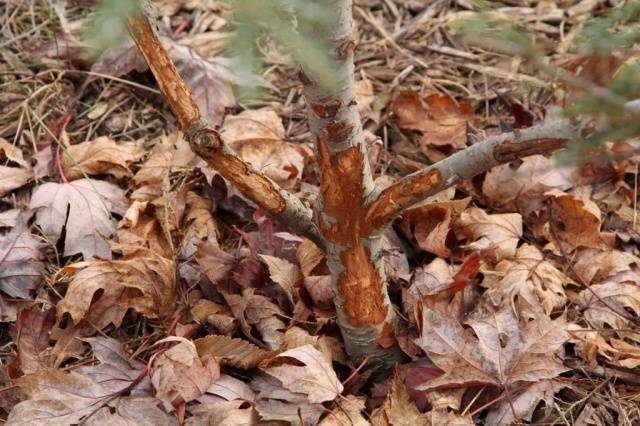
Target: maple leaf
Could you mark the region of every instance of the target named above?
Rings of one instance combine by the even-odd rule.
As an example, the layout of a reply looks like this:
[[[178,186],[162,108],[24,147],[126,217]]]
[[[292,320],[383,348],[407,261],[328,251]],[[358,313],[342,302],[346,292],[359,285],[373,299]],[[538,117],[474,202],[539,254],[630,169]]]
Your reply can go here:
[[[562,272],[554,267],[552,263],[544,259],[543,253],[532,245],[526,244],[519,247],[513,260],[503,260],[497,264],[494,271],[488,271],[482,285],[489,288],[485,294],[497,307],[504,303],[514,306],[518,312],[527,312],[532,316],[541,310],[548,316],[554,309],[563,307],[566,301],[563,285],[571,280]],[[494,274],[500,275],[502,278],[494,278]]]
[[[341,426],[345,425],[358,426],[369,426],[370,424],[361,413],[365,408],[365,398],[352,395],[347,395],[343,398],[336,402],[337,407],[327,414],[327,416],[317,425],[322,426]]]
[[[630,253],[617,250],[602,250],[587,248],[577,250],[576,257],[577,260],[573,268],[581,281],[587,284],[592,283],[599,283],[608,278],[615,275],[632,270],[634,265],[640,267],[640,258],[637,257]]]
[[[547,408],[554,406],[554,394],[567,386],[565,384],[551,380],[542,380],[536,383],[526,384],[523,388],[509,394],[497,404],[497,407],[491,409],[487,415],[486,424],[495,425],[511,425],[523,419],[529,422],[534,411],[541,401],[545,402]]]
[[[49,336],[55,320],[55,312],[53,308],[47,311],[41,311],[36,305],[21,311],[11,330],[12,339],[16,346],[17,357],[21,371],[25,374],[30,374],[42,370],[54,367],[55,359],[55,354],[52,353],[49,341]]]
[[[427,426],[430,424],[425,416],[423,416],[411,400],[406,388],[401,379],[397,375],[392,379],[391,389],[383,405],[376,409],[372,415],[372,423],[381,426],[404,425],[418,425]]]
[[[63,271],[72,277],[65,296],[57,305],[58,316],[69,313],[76,324],[85,317],[96,327],[101,329],[111,323],[119,327],[126,312],[130,308],[149,318],[160,318],[172,311],[175,292],[175,263],[142,247],[134,247],[120,260],[87,261],[77,263],[64,267]],[[98,290],[103,290],[99,297],[95,297]]]
[[[421,335],[416,342],[436,365],[446,373],[422,385],[417,389],[426,390],[442,387],[462,387],[481,384],[508,386],[520,381],[536,381],[555,377],[566,370],[555,353],[561,351],[563,343],[567,340],[566,324],[563,318],[553,321],[544,316],[520,325],[510,306],[501,310],[467,322],[474,332],[475,337],[455,319],[425,307],[422,311]]]
[[[255,410],[250,404],[248,407],[246,402],[242,400],[234,400],[225,402],[209,403],[205,403],[193,406],[189,406],[188,409],[193,416],[185,420],[185,425],[190,426],[200,426],[204,425],[215,426],[226,426],[249,425],[259,424],[259,419]]]
[[[207,390],[207,394],[197,399],[201,402],[205,402],[211,399],[209,395],[214,395],[217,397],[223,398],[228,401],[238,400],[238,399],[249,402],[254,402],[255,398],[255,394],[248,384],[241,380],[226,374],[221,374],[219,378]]]
[[[323,354],[311,345],[304,345],[281,353],[268,362],[268,366],[262,368],[266,373],[280,380],[283,387],[291,392],[305,394],[309,403],[319,403],[334,400],[344,389],[331,365],[326,359]],[[286,362],[290,359],[294,360],[298,363],[293,364]]]
[[[450,146],[456,149],[464,148],[467,141],[467,122],[474,119],[474,106],[469,102],[456,102],[450,95],[433,94],[421,99],[417,92],[406,91],[399,94],[392,103],[391,108],[393,112],[398,118],[398,124],[401,128],[417,130],[424,132],[420,144],[423,149],[432,146]]]
[[[126,210],[123,190],[114,185],[107,182],[88,179],[83,179],[68,183],[46,183],[36,188],[28,207],[36,210],[36,222],[40,227],[42,231],[52,242],[56,242],[62,234],[63,228],[66,230],[64,244],[64,256],[70,256],[80,252],[86,260],[94,256],[105,258],[111,258],[111,251],[106,240],[115,233],[115,226],[110,216],[110,212],[122,215]]]
[[[273,256],[261,254],[259,257],[267,266],[269,270],[271,280],[280,285],[291,303],[294,304],[294,285],[302,276],[300,270],[297,266],[285,259]]]
[[[160,223],[155,214],[155,210],[149,202],[134,201],[127,210],[118,225],[117,232],[117,236],[119,243],[132,246],[136,245],[148,248],[166,258],[171,258],[173,254]]]
[[[201,360],[193,342],[181,337],[168,337],[157,342],[155,345],[168,342],[177,342],[177,344],[153,357],[151,380],[156,392],[156,397],[163,401],[165,408],[169,410],[182,403],[189,402],[204,394],[207,390],[220,377],[220,367],[213,357],[206,355]]]
[[[549,209],[550,215],[549,223],[553,234],[547,237],[549,241],[556,242],[556,238],[570,247],[577,247],[581,246],[585,247],[598,248],[606,246],[600,235],[601,220],[601,213],[597,205],[590,200],[584,197],[579,198],[569,194],[556,194],[550,201]]]
[[[270,352],[266,351],[251,343],[241,339],[220,335],[210,335],[199,339],[196,339],[194,343],[197,349],[198,354],[202,357],[209,355],[212,356],[221,364],[243,369],[248,369],[257,367],[260,362],[269,356]]]
[[[217,240],[207,240],[201,242],[196,253],[196,260],[202,271],[213,284],[218,285],[226,278],[228,277],[231,271],[237,262],[235,257],[220,248]]]
[[[0,236],[0,290],[12,297],[22,298],[24,299],[29,298],[30,294],[41,280],[44,267],[41,261],[42,257],[40,250],[44,245],[34,239],[28,229],[24,229],[20,226],[11,232]]]
[[[23,186],[33,177],[33,173],[29,170],[16,167],[9,167],[0,165],[0,197],[2,197],[14,190]]]
[[[29,399],[16,405],[9,414],[7,425],[66,425],[84,422],[91,425],[108,424],[136,424],[153,418],[154,424],[165,425],[172,424],[172,419],[157,407],[159,401],[150,397],[151,390],[149,378],[142,379],[129,396],[119,396],[117,393],[127,388],[140,374],[144,365],[135,361],[130,361],[122,348],[122,344],[112,339],[100,338],[87,339],[92,346],[96,357],[101,362],[91,366],[83,366],[71,371],[47,369],[18,378],[15,382],[29,395]],[[109,407],[116,408],[113,414]]]
[[[87,175],[110,174],[118,178],[132,176],[132,173],[128,166],[128,163],[138,160],[146,153],[141,142],[123,142],[117,143],[104,135],[93,140],[69,146],[64,150],[64,154],[62,158],[62,166],[65,177],[69,180],[75,180]]]
[[[522,163],[516,169],[510,164],[501,165],[493,168],[487,173],[483,182],[482,193],[489,204],[493,207],[519,212],[525,216],[529,215],[532,211],[544,208],[543,200],[549,197],[546,193],[552,190],[565,191],[573,186],[575,169],[569,166],[561,167],[552,159],[539,155],[534,155],[522,159]]]
[[[461,213],[458,224],[465,235],[474,241],[466,246],[472,249],[479,250],[491,248],[495,248],[495,256],[498,260],[515,256],[518,243],[523,231],[522,224],[522,218],[520,214],[487,214],[484,210],[477,208],[470,208]]]
[[[600,284],[591,285],[579,294],[580,305],[584,310],[585,319],[594,327],[601,328],[608,326],[616,330],[622,330],[627,329],[631,318],[636,318],[640,313],[640,277],[637,271],[631,271],[631,275],[623,273],[614,276]],[[632,339],[637,340],[638,336],[633,333],[626,333],[622,331],[617,331],[623,335],[629,334]]]

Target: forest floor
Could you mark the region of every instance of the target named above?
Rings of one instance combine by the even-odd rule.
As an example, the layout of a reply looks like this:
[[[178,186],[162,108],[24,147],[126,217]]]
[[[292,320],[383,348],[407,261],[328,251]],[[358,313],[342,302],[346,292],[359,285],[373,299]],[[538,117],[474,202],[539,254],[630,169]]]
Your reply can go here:
[[[381,379],[367,362],[354,366],[345,354],[335,319],[330,280],[323,253],[311,242],[290,233],[247,202],[216,173],[190,151],[143,60],[128,40],[97,55],[88,54],[86,38],[93,1],[7,1],[0,3],[0,409],[8,424],[268,424],[615,424],[640,424],[640,283],[637,140],[631,137],[607,140],[590,150],[570,148],[564,158],[530,156],[465,182],[406,212],[386,236],[387,273],[392,297],[404,322],[394,339],[407,356],[389,379]],[[459,23],[479,16],[476,2],[469,0],[355,0],[358,105],[370,148],[369,159],[377,181],[382,186],[491,136],[562,116],[567,107],[588,99],[590,93],[542,70],[539,63],[460,37]],[[226,2],[214,0],[155,1],[164,42],[203,111],[240,156],[286,189],[311,203],[318,192],[319,177],[298,74],[285,50],[264,34],[256,41],[264,71],[253,78],[263,89],[240,98],[233,63],[224,54],[231,35],[232,11]],[[596,0],[505,0],[490,2],[483,19],[517,25],[528,32],[543,62],[604,88],[638,59],[637,48],[593,56],[574,49],[588,23],[611,14],[628,2]],[[618,23],[611,31],[625,32],[638,21]]]

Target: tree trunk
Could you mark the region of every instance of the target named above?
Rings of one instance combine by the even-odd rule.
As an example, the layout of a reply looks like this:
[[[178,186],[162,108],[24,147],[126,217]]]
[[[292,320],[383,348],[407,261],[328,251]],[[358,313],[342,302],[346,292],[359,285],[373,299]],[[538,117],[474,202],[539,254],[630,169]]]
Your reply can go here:
[[[321,176],[320,194],[315,206],[315,217],[321,234],[325,240],[328,264],[331,274],[338,324],[342,332],[347,352],[355,362],[360,362],[365,356],[387,363],[400,359],[395,343],[394,334],[396,314],[389,300],[381,253],[381,233],[383,228],[373,229],[367,219],[367,205],[378,196],[369,166],[364,138],[356,101],[353,54],[355,46],[351,0],[315,0],[316,5],[333,13],[330,19],[311,24],[302,20],[299,24],[304,35],[324,42],[332,60],[333,74],[327,78],[304,64],[300,73],[307,105],[309,125],[314,136]]]

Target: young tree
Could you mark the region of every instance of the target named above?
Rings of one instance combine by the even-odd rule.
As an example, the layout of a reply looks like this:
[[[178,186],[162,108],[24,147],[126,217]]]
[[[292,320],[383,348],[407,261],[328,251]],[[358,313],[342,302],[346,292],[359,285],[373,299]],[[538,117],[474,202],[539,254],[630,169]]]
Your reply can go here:
[[[204,120],[196,104],[159,39],[150,5],[145,3],[142,13],[129,19],[130,32],[156,78],[162,94],[172,109],[192,149],[250,200],[281,223],[295,232],[312,240],[325,251],[331,275],[338,322],[348,354],[357,363],[368,355],[388,365],[401,357],[394,338],[398,318],[388,296],[381,249],[382,235],[396,217],[406,209],[434,194],[496,166],[525,156],[553,151],[593,131],[590,120],[564,119],[542,123],[526,129],[494,137],[473,145],[431,166],[407,176],[383,190],[376,186],[367,159],[367,149],[356,104],[353,55],[356,45],[353,32],[352,0],[308,0],[330,13],[330,19],[320,21],[298,20],[299,30],[309,37],[322,40],[331,59],[331,84],[324,84],[328,77],[319,69],[304,63],[300,64],[300,79],[303,83],[309,123],[314,138],[321,177],[320,193],[312,209],[236,156],[220,137],[219,133]],[[624,105],[636,114],[636,107]]]

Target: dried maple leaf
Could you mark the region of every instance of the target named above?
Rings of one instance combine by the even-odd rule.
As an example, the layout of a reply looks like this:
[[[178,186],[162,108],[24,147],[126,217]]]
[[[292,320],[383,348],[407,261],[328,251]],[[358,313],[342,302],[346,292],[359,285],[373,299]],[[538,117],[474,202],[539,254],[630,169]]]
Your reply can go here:
[[[368,426],[372,423],[368,422],[362,414],[362,412],[365,408],[365,397],[357,397],[353,395],[346,395],[345,397],[336,402],[337,407],[330,411],[324,419],[319,424],[319,426],[341,426],[345,425],[356,426]]]
[[[64,272],[72,277],[64,298],[58,303],[57,308],[59,316],[69,312],[75,324],[86,317],[96,328],[101,329],[111,323],[118,327],[128,309],[132,309],[149,318],[159,318],[173,311],[173,305],[175,294],[175,267],[174,262],[156,254],[149,249],[135,247],[120,260],[89,261],[81,262],[63,268]],[[96,296],[99,289],[103,292]]]
[[[217,381],[210,386],[207,390],[207,394],[197,399],[201,402],[205,402],[211,399],[210,395],[217,397],[223,398],[228,401],[238,400],[238,399],[249,402],[254,402],[255,398],[255,394],[248,384],[241,380],[226,374],[221,374]]]
[[[291,303],[294,304],[294,285],[302,276],[300,270],[297,266],[285,259],[273,256],[261,254],[259,257],[268,267],[271,280],[280,285]]]
[[[162,400],[166,409],[170,410],[177,405],[191,401],[201,396],[220,377],[220,367],[212,356],[204,356],[201,360],[193,342],[181,337],[168,337],[157,342],[156,344],[172,342],[177,342],[177,344],[155,356],[152,361],[151,381],[156,391],[156,397]]]
[[[30,294],[41,280],[44,267],[41,261],[42,257],[40,250],[44,245],[34,239],[28,229],[22,229],[19,227],[10,232],[0,236],[0,290],[12,297],[22,298],[24,299],[29,298]]]
[[[219,58],[206,59],[197,54],[193,49],[168,37],[160,37],[180,75],[190,89],[193,96],[204,116],[213,124],[220,124],[226,108],[234,107],[236,103],[232,88],[232,84],[236,79],[225,62]],[[107,51],[93,64],[92,71],[119,77],[135,70],[143,72],[148,69],[147,64],[131,40],[122,45]]]
[[[580,304],[584,311],[585,318],[592,327],[599,328],[611,327],[615,330],[623,330],[629,327],[630,318],[636,318],[640,313],[640,276],[636,270],[631,276],[624,273],[612,277],[601,284],[591,285],[579,294]],[[638,336],[632,332],[629,336],[637,340]],[[618,331],[619,335],[626,336],[625,331]]]
[[[467,322],[474,332],[475,336],[455,319],[425,307],[422,311],[421,336],[416,342],[436,365],[446,373],[416,388],[426,390],[442,387],[463,387],[482,384],[508,386],[520,381],[531,382],[555,377],[566,370],[556,352],[560,352],[564,343],[567,339],[566,324],[563,318],[551,321],[545,315],[524,324],[520,324],[510,306],[501,310]]]
[[[517,246],[523,231],[522,224],[522,218],[520,214],[497,214],[489,215],[484,210],[477,208],[470,208],[461,213],[458,223],[463,233],[469,238],[475,240],[466,247],[477,250],[495,248],[494,255],[498,260],[515,256]]]
[[[118,224],[117,235],[119,243],[133,246],[136,245],[148,248],[166,258],[171,258],[173,254],[170,245],[156,216],[153,207],[147,202],[134,201],[127,210],[122,219]]]
[[[139,160],[146,153],[141,142],[123,142],[117,143],[104,135],[93,140],[69,146],[65,150],[62,159],[62,166],[65,177],[69,180],[74,180],[79,179],[87,175],[109,174],[119,178],[132,176],[132,173],[128,166],[129,163]]]
[[[310,345],[305,345],[281,353],[268,362],[267,366],[263,367],[263,371],[279,380],[284,388],[292,392],[305,394],[309,403],[319,403],[333,400],[342,392],[343,387],[331,365],[325,358],[322,353]],[[290,359],[295,360],[293,364],[286,362]]]
[[[462,149],[467,143],[467,122],[474,119],[474,106],[469,102],[456,102],[450,95],[434,94],[430,95],[423,99],[415,92],[406,91],[399,94],[392,103],[391,109],[398,118],[398,125],[403,128],[417,130],[423,133],[420,145],[423,149],[434,146],[450,146],[456,149]]]
[[[514,306],[518,312],[526,312],[530,315],[534,316],[541,310],[548,316],[554,309],[562,308],[566,301],[563,285],[571,280],[562,272],[556,268],[549,261],[545,260],[542,252],[532,245],[526,244],[519,247],[513,260],[503,260],[496,265],[496,271],[487,271],[483,285],[489,288],[485,294],[497,307],[502,304]],[[501,278],[494,278],[492,274],[498,274]]]
[[[548,198],[547,192],[551,190],[567,190],[573,186],[575,169],[571,167],[561,167],[552,159],[539,155],[534,155],[523,159],[519,167],[515,168],[510,164],[506,164],[495,167],[486,174],[482,188],[482,192],[490,206],[506,210],[517,211],[527,217],[531,212],[544,208],[543,200]]]
[[[549,222],[553,235],[548,236],[547,239],[552,242],[556,243],[556,238],[560,240],[559,243],[564,243],[571,247],[583,247],[598,248],[606,246],[600,235],[601,219],[601,213],[597,205],[589,199],[583,197],[581,198],[568,194],[559,194],[551,198],[549,208],[550,218]]]
[[[299,245],[296,251],[296,257],[300,266],[301,271],[304,276],[308,277],[315,274],[313,273],[315,268],[321,265],[326,256],[324,252],[320,249],[311,241],[305,238]]]
[[[486,419],[486,424],[495,425],[511,425],[519,421],[524,420],[531,421],[531,417],[534,411],[541,401],[544,401],[547,407],[554,407],[554,395],[559,391],[568,385],[551,380],[542,380],[538,382],[529,384],[514,392],[513,390],[494,407],[489,412]]]
[[[630,253],[616,250],[602,250],[586,248],[578,250],[576,257],[577,260],[573,268],[580,280],[586,284],[595,283],[599,283],[607,278],[617,274],[632,270],[634,265],[640,267],[640,259]]]
[[[111,251],[106,240],[115,233],[115,227],[109,212],[113,212],[122,215],[126,210],[124,192],[116,186],[107,182],[88,179],[83,179],[68,183],[46,183],[36,188],[30,202],[29,208],[36,210],[36,222],[40,227],[43,233],[54,243],[59,239],[65,228],[64,256],[69,256],[80,252],[86,260],[96,256],[103,258],[111,258]]]
[[[33,176],[32,171],[26,169],[15,167],[9,167],[0,165],[0,197],[3,197],[12,191],[25,185]]]
[[[213,426],[226,426],[249,425],[259,424],[259,418],[254,408],[242,400],[229,401],[214,403],[205,403],[188,407],[188,411],[193,415],[185,421],[185,425],[190,426],[200,426],[204,425]]]
[[[237,368],[248,369],[257,367],[260,362],[268,357],[270,352],[266,351],[251,343],[241,339],[220,335],[210,335],[194,341],[198,354],[202,357],[209,355],[214,357],[221,365],[228,365]]]
[[[51,309],[47,311],[42,311],[35,305],[21,311],[11,330],[12,339],[16,346],[17,357],[20,369],[25,374],[30,374],[42,370],[54,367],[55,357],[51,350],[49,334],[53,326],[55,319],[55,311]]]
[[[410,398],[406,388],[402,381],[398,376],[394,376],[391,386],[391,389],[383,405],[376,409],[372,415],[372,424],[379,426],[409,425],[426,426],[430,424],[425,416],[422,415]]]
[[[217,240],[208,240],[200,242],[196,254],[196,260],[202,271],[213,284],[218,285],[222,283],[222,281],[228,277],[237,262],[235,256],[231,255],[220,248]]]

